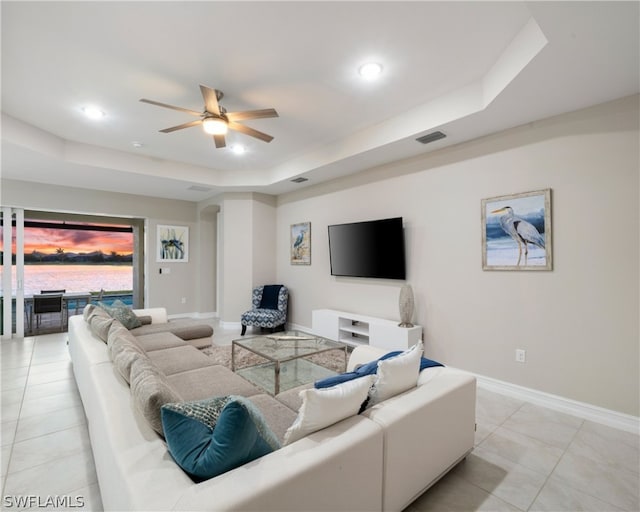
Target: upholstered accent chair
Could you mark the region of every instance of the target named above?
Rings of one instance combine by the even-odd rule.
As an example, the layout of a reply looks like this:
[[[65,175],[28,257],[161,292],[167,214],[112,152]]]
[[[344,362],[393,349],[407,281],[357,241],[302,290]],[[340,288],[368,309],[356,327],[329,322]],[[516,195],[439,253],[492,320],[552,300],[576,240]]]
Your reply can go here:
[[[270,328],[272,332],[278,329],[283,330],[286,323],[288,302],[288,290],[286,286],[282,285],[266,285],[253,288],[252,301],[252,309],[242,314],[241,319],[242,328],[241,335],[245,335],[247,326],[257,326],[263,328]]]

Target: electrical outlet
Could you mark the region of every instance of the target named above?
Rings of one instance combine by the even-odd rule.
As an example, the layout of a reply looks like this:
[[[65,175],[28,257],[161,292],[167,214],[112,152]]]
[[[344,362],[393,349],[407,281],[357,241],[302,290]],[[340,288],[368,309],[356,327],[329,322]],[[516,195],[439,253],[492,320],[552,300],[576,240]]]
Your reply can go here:
[[[515,359],[517,362],[524,363],[526,362],[526,351],[522,349],[516,349]]]
[[[181,299],[181,303],[184,304],[186,304],[187,300],[186,297],[182,297]]]

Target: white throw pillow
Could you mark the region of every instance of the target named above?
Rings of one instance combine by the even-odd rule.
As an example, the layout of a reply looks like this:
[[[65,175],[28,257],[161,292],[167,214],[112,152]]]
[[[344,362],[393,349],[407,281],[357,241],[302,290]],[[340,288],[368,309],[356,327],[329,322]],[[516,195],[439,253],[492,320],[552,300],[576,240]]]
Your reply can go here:
[[[420,340],[416,345],[399,355],[391,358],[379,361],[373,387],[371,388],[369,406],[376,404],[403,392],[416,386],[419,375],[421,358],[423,354],[423,344]]]
[[[344,419],[357,414],[368,395],[371,386],[375,378],[372,374],[328,388],[318,389],[312,388],[301,391],[299,395],[302,399],[302,404],[299,410],[298,417],[285,434],[283,445],[288,445],[312,433],[327,427]]]

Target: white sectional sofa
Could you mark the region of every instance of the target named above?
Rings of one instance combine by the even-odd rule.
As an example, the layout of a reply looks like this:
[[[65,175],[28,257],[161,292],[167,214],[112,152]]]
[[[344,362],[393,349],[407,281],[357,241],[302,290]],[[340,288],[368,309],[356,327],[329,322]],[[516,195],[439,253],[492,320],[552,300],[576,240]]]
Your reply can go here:
[[[82,316],[73,316],[69,322],[69,346],[74,372],[85,410],[102,499],[105,510],[166,510],[353,511],[402,510],[470,452],[473,447],[475,424],[475,378],[469,374],[444,367],[428,368],[420,373],[417,387],[372,406],[361,414],[350,417],[219,476],[196,483],[173,461],[163,438],[154,431],[141,413],[133,405],[129,386],[112,364],[106,343],[94,335]],[[380,357],[385,352],[371,347],[358,347],[351,355],[347,369]],[[262,395],[258,389],[255,395],[245,393],[270,415],[263,404],[277,405],[279,422],[288,401]],[[167,320],[163,309],[137,310],[138,314],[151,316],[155,324]],[[222,393],[220,388],[200,389],[200,396]],[[295,419],[296,411],[291,411],[291,418]]]

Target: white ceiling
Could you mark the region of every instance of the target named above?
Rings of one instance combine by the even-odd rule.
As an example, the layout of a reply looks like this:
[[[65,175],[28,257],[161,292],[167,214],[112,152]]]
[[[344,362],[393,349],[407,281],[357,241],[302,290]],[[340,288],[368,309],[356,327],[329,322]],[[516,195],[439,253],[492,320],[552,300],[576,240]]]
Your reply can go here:
[[[640,92],[640,2],[307,2],[234,2],[1,2],[2,43],[2,178],[6,178],[199,201],[224,191],[256,191],[278,194],[532,121]],[[145,98],[200,111],[204,104],[198,87],[201,83],[224,91],[223,105],[230,111],[275,107],[281,117],[244,123],[276,137],[270,144],[230,131],[227,144],[245,143],[248,152],[240,157],[227,149],[217,149],[199,126],[164,135],[157,130],[192,120],[187,114],[138,102]],[[372,59],[383,64],[384,73],[377,81],[365,82],[356,74],[359,65]],[[85,119],[80,109],[88,104],[98,104],[108,115],[98,123]],[[437,129],[447,134],[446,139],[424,146],[414,139]],[[302,185],[289,181],[299,175],[310,179]],[[206,192],[189,190],[193,185],[210,189]],[[145,144],[134,150],[132,140]]]

